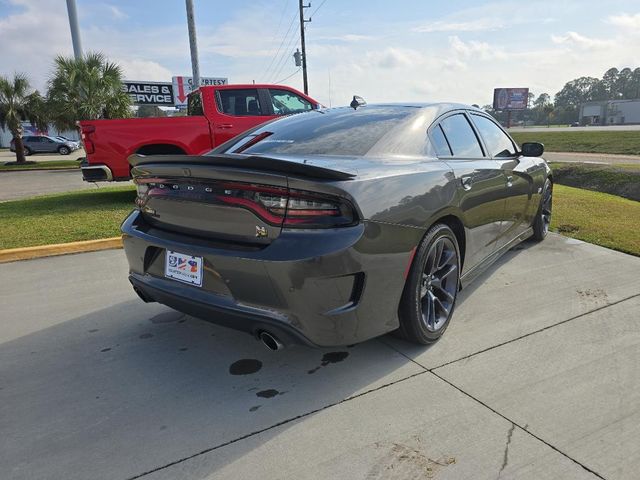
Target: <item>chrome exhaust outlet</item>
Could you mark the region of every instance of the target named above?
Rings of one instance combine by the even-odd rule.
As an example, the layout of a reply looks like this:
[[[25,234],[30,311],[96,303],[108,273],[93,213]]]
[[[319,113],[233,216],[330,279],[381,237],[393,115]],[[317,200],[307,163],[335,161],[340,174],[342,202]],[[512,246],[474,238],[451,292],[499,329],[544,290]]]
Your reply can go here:
[[[280,340],[275,336],[266,331],[261,331],[258,336],[258,337],[267,348],[273,351],[277,351],[281,350],[285,347]]]

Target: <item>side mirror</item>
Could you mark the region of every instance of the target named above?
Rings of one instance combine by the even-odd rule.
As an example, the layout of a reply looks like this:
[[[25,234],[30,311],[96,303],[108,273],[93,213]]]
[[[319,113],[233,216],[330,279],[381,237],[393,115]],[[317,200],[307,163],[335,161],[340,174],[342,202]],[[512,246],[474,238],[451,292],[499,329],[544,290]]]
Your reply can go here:
[[[532,157],[540,157],[544,152],[544,146],[542,143],[534,142],[526,142],[522,144],[521,153],[523,156]]]

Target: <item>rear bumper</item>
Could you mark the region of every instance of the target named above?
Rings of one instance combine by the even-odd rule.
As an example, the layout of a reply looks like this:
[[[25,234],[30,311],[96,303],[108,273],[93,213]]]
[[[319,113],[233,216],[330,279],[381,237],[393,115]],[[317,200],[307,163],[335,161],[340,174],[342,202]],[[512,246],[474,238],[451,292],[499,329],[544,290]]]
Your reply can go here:
[[[101,165],[93,165],[83,162],[81,169],[84,181],[92,182],[103,181],[113,181],[113,175],[111,170],[108,166],[100,164]]]
[[[337,229],[285,231],[267,247],[241,249],[233,245],[223,245],[156,229],[146,224],[138,211],[134,211],[122,225],[124,246],[130,268],[130,281],[141,296],[211,322],[253,334],[266,330],[278,336],[285,343],[299,343],[314,346],[336,346],[357,343],[393,330],[398,326],[397,309],[404,285],[404,274],[411,250],[422,234],[422,230],[367,222],[353,227]],[[164,263],[167,249],[204,257],[203,287],[185,284],[164,278]],[[393,229],[402,228],[405,234],[396,236],[389,248],[384,248],[385,243],[371,242],[384,228]]]

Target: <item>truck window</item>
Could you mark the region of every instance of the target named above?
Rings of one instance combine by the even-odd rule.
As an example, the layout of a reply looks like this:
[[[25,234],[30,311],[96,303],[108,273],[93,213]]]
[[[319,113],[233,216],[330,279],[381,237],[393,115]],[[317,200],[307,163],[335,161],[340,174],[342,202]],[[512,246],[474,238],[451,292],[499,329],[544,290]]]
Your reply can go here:
[[[199,92],[194,92],[188,96],[187,115],[192,116],[204,116],[201,93]]]
[[[227,89],[218,91],[218,107],[221,112],[228,115],[239,116],[261,116],[266,115],[261,105],[259,98],[257,89],[248,89],[228,90]]]
[[[277,89],[271,89],[269,90],[272,102],[274,113],[277,115],[283,115],[306,112],[313,109],[312,105],[309,101],[290,91]]]

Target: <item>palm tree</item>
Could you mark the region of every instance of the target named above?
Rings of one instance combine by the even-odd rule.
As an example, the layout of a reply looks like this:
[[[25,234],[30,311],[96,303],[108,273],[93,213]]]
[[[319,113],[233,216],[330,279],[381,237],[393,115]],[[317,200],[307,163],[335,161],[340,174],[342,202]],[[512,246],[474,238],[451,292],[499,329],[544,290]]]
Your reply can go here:
[[[105,119],[131,117],[131,100],[127,93],[122,90],[122,71],[118,65],[107,61],[102,53],[90,53],[81,58],[59,56],[55,58],[55,69],[54,74],[50,81],[47,97],[48,106],[52,116],[52,121],[58,129],[70,129],[75,128],[77,120]]]
[[[38,92],[31,89],[29,81],[26,75],[18,73],[12,79],[0,75],[0,126],[4,129],[8,128],[13,137],[17,163],[26,163],[22,139],[22,121],[28,120],[35,124],[42,129],[46,129],[46,113],[43,99]]]

